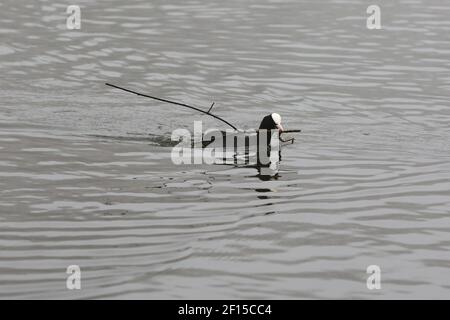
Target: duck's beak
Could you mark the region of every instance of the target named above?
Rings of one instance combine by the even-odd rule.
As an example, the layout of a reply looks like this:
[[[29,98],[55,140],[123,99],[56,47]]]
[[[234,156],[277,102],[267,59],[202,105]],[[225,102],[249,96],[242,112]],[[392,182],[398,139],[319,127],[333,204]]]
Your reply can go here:
[[[284,131],[284,130],[281,124],[279,124],[275,126],[279,129],[280,133]]]

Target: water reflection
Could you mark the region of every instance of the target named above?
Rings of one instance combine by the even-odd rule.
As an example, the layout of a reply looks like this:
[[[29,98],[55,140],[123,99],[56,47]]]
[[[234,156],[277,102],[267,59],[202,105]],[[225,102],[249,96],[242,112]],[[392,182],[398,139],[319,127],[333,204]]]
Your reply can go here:
[[[382,1],[389,18],[382,33],[365,29],[365,7],[349,0],[299,1],[218,1],[178,0],[84,1],[82,30],[65,30],[65,1],[0,1],[0,68],[3,78],[0,89],[0,297],[29,299],[42,298],[182,299],[187,297],[221,299],[258,299],[415,298],[440,299],[449,295],[450,259],[447,251],[450,240],[450,192],[449,129],[450,113],[448,109],[450,33],[448,1]],[[241,150],[228,158],[229,167],[191,165],[184,167],[172,164],[170,133],[177,128],[188,128],[200,115],[106,89],[106,81],[130,86],[144,92],[208,109],[211,101],[220,101],[214,112],[241,127],[258,127],[260,116],[276,110],[285,117],[287,125],[307,129],[301,141],[283,150],[282,171],[270,173],[269,168],[242,161]],[[389,274],[389,285],[377,293],[365,289],[365,266],[374,262]],[[89,281],[83,290],[67,290],[60,278],[70,264],[80,265]],[[219,124],[212,119],[202,117],[209,128]]]

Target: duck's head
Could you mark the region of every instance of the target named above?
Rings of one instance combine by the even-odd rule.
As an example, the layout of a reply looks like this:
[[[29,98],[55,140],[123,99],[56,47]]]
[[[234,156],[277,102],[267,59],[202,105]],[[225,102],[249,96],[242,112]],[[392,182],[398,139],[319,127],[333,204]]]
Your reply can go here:
[[[280,115],[277,113],[273,113],[272,112],[271,117],[275,124],[276,128],[280,130],[281,133],[284,130],[281,124],[281,120],[282,120]]]
[[[270,130],[277,129],[281,132],[284,130],[281,124],[281,116],[277,113],[272,113],[272,114],[265,116],[262,120],[259,129],[263,129]]]

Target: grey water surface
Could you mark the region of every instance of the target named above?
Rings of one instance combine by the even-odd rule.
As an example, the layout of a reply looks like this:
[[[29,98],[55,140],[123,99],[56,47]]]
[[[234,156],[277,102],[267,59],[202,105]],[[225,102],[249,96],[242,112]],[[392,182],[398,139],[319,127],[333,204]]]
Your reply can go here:
[[[361,298],[450,298],[450,3],[446,0],[309,0],[183,0],[87,1],[1,0],[0,5],[0,299],[150,298],[154,299],[205,298],[272,299]],[[193,111],[136,96],[104,86],[105,81],[162,97],[191,104],[206,110],[215,101],[213,112],[242,129],[255,128],[267,113],[279,112],[287,129],[303,129],[293,145],[283,147],[279,173],[271,179],[261,179],[256,168],[230,165],[175,165],[171,160],[173,129],[193,130],[194,120],[202,120],[204,127],[224,129],[224,124]],[[82,290],[66,289],[67,266],[79,265],[82,275]],[[81,30],[66,29],[67,6],[76,4],[81,7]],[[382,30],[366,29],[367,6],[380,5]],[[377,264],[381,270],[381,290],[368,290],[366,267]]]

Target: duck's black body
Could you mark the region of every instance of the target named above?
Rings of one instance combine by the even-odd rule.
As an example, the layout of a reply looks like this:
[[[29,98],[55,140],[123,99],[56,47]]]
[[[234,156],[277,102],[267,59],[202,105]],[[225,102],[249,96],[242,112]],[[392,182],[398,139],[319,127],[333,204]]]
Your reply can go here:
[[[266,115],[262,120],[259,127],[260,131],[262,129],[270,130],[277,129],[277,125],[274,121],[272,117],[272,115]]]

